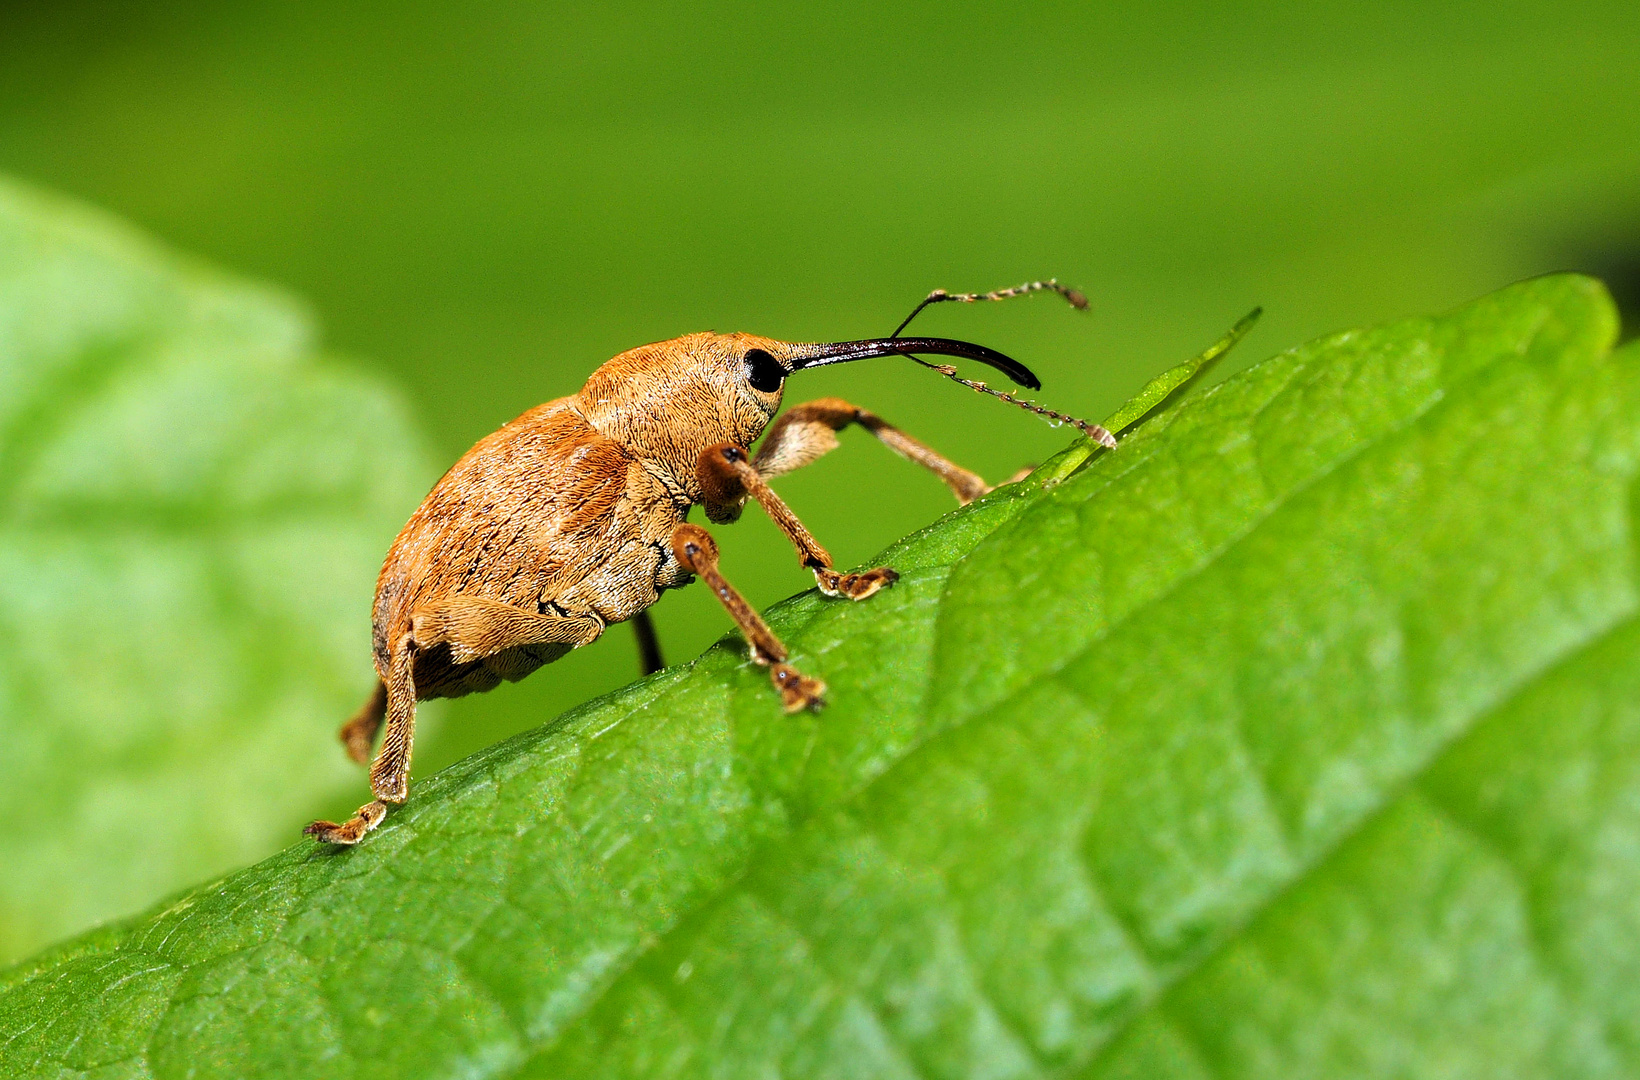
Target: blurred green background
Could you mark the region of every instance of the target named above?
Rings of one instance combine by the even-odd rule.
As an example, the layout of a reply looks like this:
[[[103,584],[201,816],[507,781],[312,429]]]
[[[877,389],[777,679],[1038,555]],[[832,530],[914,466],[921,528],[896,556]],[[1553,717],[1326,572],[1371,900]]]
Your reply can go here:
[[[906,4],[612,7],[528,4],[114,4],[59,1],[0,5],[0,170],[104,206],[181,249],[293,290],[314,305],[329,345],[404,386],[442,464],[525,407],[572,391],[601,360],[632,345],[709,327],[815,341],[886,333],[929,288],[985,289],[1052,274],[1086,289],[1094,312],[1079,317],[1051,298],[929,310],[918,329],[985,342],[1025,360],[1044,378],[1043,403],[1097,419],[1154,373],[1205,346],[1255,303],[1268,313],[1230,370],[1323,332],[1446,307],[1532,273],[1577,268],[1606,276],[1632,320],[1640,286],[1640,5],[1542,3],[1247,5]],[[895,362],[811,372],[788,387],[788,402],[834,393],[868,406],[995,480],[1054,451],[1068,434]],[[951,507],[944,488],[857,433],[819,467],[781,481],[782,492],[843,564],[854,564]],[[631,636],[622,629],[521,684],[450,704],[417,746],[418,775],[627,681],[637,672]],[[760,606],[812,584],[778,534],[754,511],[722,536],[726,570]],[[706,593],[685,589],[655,609],[669,658],[684,661],[728,628]],[[357,583],[361,685],[367,685],[368,579]],[[313,812],[344,812],[364,796],[359,789]]]

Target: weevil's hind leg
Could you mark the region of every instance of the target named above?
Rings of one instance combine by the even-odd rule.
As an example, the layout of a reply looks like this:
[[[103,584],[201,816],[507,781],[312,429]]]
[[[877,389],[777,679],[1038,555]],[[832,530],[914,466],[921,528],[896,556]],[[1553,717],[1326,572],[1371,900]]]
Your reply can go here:
[[[486,598],[457,595],[417,608],[411,616],[411,633],[402,638],[403,647],[394,652],[390,660],[386,732],[370,774],[372,789],[378,800],[400,804],[407,798],[417,694],[413,679],[414,651],[447,644],[451,661],[460,664],[502,656],[522,646],[553,644],[579,646],[598,638],[605,625],[594,615],[548,615]]]
[[[646,676],[654,674],[664,669],[665,665],[655,626],[647,610],[641,611],[631,620],[639,650],[642,674]]]
[[[601,618],[589,613],[546,614],[487,598],[458,595],[417,608],[411,617],[416,644],[423,649],[448,643],[452,660],[458,664],[488,658],[521,646],[549,644],[583,645],[595,640],[606,626]]]
[[[387,706],[387,692],[385,684],[379,679],[370,697],[361,709],[339,730],[339,737],[349,757],[361,765],[368,765],[374,740],[385,719]]]
[[[682,523],[672,534],[672,547],[680,563],[710,587],[736,624],[749,646],[752,660],[770,668],[771,682],[780,694],[787,713],[818,707],[823,703],[825,684],[819,680],[803,675],[787,663],[788,653],[785,647],[738,592],[722,577],[718,565],[718,550],[710,534],[698,526]]]
[[[448,643],[452,661],[465,663],[503,653],[520,646],[539,644],[585,644],[600,635],[604,624],[594,616],[548,616],[488,599],[457,596],[415,610],[410,631],[400,635],[392,644],[385,682],[385,734],[369,775],[376,800],[364,806],[346,823],[315,821],[303,831],[324,843],[355,844],[384,820],[389,804],[403,803],[407,797],[414,732],[417,693],[414,681],[414,666],[417,650]]]
[[[413,633],[404,633],[392,644],[384,686],[386,702],[386,735],[371,771],[371,784],[376,800],[363,806],[347,822],[313,821],[303,832],[321,842],[338,845],[354,845],[385,819],[389,803],[402,803],[407,793],[408,770],[413,733],[416,699],[412,673],[416,643]],[[382,783],[394,772],[398,772],[397,783]]]
[[[408,777],[413,745],[416,705],[416,690],[413,679],[415,653],[420,645],[414,633],[401,636],[390,656],[387,684],[388,703],[385,735],[370,772],[371,787],[378,801],[397,804],[404,802],[408,793]]]
[[[993,490],[980,476],[962,467],[868,411],[839,398],[823,398],[796,406],[781,416],[766,435],[751,465],[766,480],[811,463],[838,446],[837,433],[850,424],[858,424],[899,455],[930,470],[948,486],[962,506]]]
[[[605,627],[601,619],[591,615],[560,616],[543,614],[494,600],[458,595],[418,608],[412,614],[410,631],[391,655],[387,683],[388,702],[386,732],[370,774],[372,789],[378,800],[400,804],[407,798],[417,694],[413,679],[414,651],[447,644],[451,660],[458,664],[495,657],[522,646],[548,644],[583,645],[597,638]]]

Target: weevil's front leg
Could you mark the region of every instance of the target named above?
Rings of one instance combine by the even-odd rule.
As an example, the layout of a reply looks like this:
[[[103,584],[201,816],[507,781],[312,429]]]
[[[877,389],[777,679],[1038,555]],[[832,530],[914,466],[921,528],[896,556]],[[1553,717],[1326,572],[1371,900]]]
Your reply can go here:
[[[355,844],[384,820],[389,805],[406,801],[413,745],[417,692],[413,676],[417,651],[447,643],[452,660],[458,664],[493,657],[520,646],[549,643],[579,645],[595,640],[603,630],[604,623],[593,615],[565,617],[545,615],[500,602],[477,597],[455,596],[421,607],[413,613],[409,631],[399,635],[390,648],[388,670],[384,679],[386,731],[369,775],[376,800],[363,806],[348,822],[315,821],[303,831],[324,843]]]
[[[966,505],[993,489],[982,477],[960,466],[866,410],[839,398],[823,398],[796,406],[781,416],[767,434],[751,464],[764,479],[787,473],[815,461],[838,446],[837,433],[850,424],[858,424],[899,455],[930,470],[949,487],[961,505]]]
[[[840,574],[834,570],[831,556],[813,537],[784,502],[770,489],[744,449],[726,443],[707,448],[697,460],[697,476],[702,486],[708,518],[715,521],[733,520],[732,508],[736,511],[747,496],[754,498],[794,545],[803,564],[814,572],[818,586],[825,594],[863,600],[898,579],[899,573],[885,566],[857,574]]]
[[[709,586],[735,622],[748,644],[753,661],[770,668],[771,681],[781,696],[787,713],[822,705],[825,684],[819,680],[805,676],[786,663],[789,652],[741,595],[724,579],[719,570],[717,546],[707,530],[691,524],[681,524],[672,535],[673,550],[680,563]]]

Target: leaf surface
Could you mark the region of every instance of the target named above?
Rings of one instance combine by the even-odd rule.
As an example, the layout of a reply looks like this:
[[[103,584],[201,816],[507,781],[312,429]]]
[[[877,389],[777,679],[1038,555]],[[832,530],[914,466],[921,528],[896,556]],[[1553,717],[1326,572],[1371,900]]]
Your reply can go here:
[[[1520,284],[1446,316],[1335,336],[1276,357],[1165,413],[1067,476],[1063,458],[886,552],[902,581],[862,605],[803,594],[769,613],[798,665],[831,683],[828,710],[786,718],[735,641],[420,781],[407,805],[363,846],[340,852],[299,845],[152,913],[45,953],[0,979],[0,1066],[15,1076],[490,1076],[1085,1077],[1633,1075],[1640,1063],[1640,637],[1634,516],[1640,505],[1640,352],[1611,352],[1616,320],[1598,283],[1564,276]]]
[[[372,380],[316,363],[308,319],[289,299],[193,267],[103,216],[0,180],[0,817],[0,957],[11,959],[51,939],[151,904],[156,897],[277,850],[299,822],[357,776],[336,752],[331,733],[368,691],[368,588],[381,552],[428,479],[420,443],[397,398]]]

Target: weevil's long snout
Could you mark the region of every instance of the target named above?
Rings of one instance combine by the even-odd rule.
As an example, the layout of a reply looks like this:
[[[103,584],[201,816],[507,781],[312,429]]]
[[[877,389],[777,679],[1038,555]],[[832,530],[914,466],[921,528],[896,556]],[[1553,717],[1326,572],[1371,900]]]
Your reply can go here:
[[[790,345],[788,354],[794,370],[886,356],[919,354],[949,356],[973,360],[1000,370],[1017,384],[1032,390],[1040,389],[1040,380],[1024,365],[1001,353],[981,345],[953,339],[918,337],[893,337],[844,342]]]

